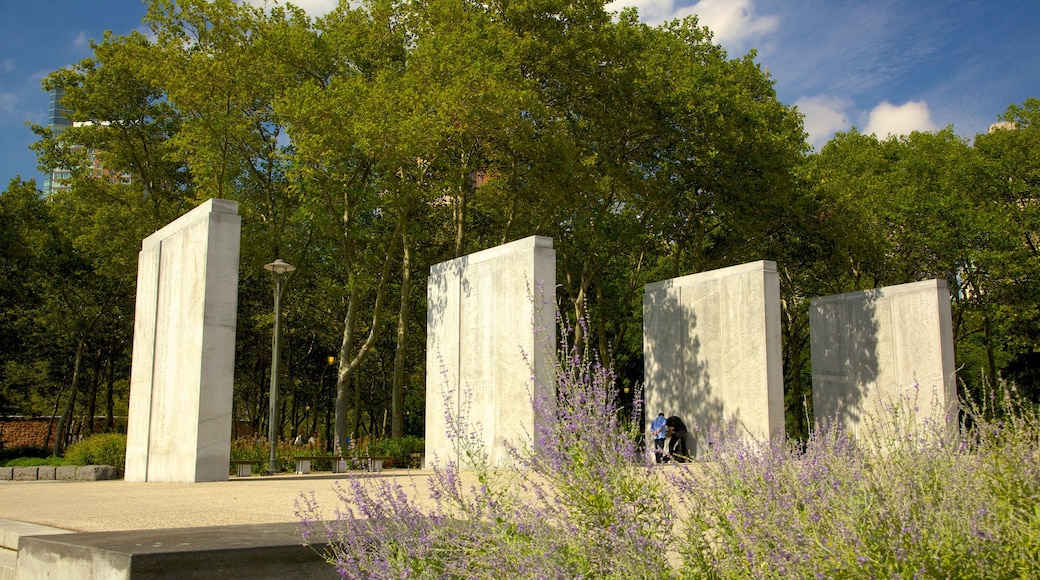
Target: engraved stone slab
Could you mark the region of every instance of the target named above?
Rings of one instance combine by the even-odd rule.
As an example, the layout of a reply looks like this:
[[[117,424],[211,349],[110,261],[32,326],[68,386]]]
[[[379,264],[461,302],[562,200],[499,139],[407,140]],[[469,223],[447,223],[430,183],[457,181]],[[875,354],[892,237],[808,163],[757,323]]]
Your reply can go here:
[[[241,219],[237,212],[237,202],[211,199],[145,239],[140,251],[125,475],[126,481],[197,482],[227,480],[229,461]]]
[[[828,424],[836,421],[851,433],[859,433],[875,420],[890,421],[893,411],[916,407],[915,420],[919,426],[931,421],[955,425],[956,384],[950,295],[945,279],[917,282],[813,299],[810,308],[810,330],[814,415],[817,423]]]
[[[707,431],[735,421],[739,431],[760,440],[765,440],[783,433],[784,414],[779,282],[775,261],[760,261],[648,284],[644,292],[644,351],[646,430],[659,412],[680,417],[695,436],[700,451]]]
[[[506,441],[516,445],[534,436],[535,415],[531,397],[538,389],[553,388],[551,358],[555,349],[542,347],[545,340],[555,345],[555,254],[550,237],[533,236],[432,266],[428,284],[427,344],[426,461],[430,466],[460,459],[456,440],[449,436],[448,413],[465,415],[469,423],[479,427],[484,447],[493,465],[503,465],[508,458]]]

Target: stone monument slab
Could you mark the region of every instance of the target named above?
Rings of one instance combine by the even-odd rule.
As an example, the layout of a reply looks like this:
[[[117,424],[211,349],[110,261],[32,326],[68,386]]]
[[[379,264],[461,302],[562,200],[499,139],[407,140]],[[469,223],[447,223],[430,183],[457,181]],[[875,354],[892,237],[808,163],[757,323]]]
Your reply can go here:
[[[955,424],[956,415],[951,416],[957,402],[950,294],[945,280],[927,280],[918,282],[813,299],[810,308],[810,330],[814,415],[817,423],[828,424],[836,421],[851,433],[859,433],[872,419],[889,420],[894,409],[917,407],[915,422],[919,425],[932,421]]]
[[[535,389],[553,386],[551,359],[555,351],[543,348],[543,341],[555,344],[555,254],[550,237],[533,236],[431,266],[428,285],[427,339],[426,461],[429,466],[460,460],[456,444],[448,434],[448,413],[465,415],[469,423],[479,426],[491,464],[502,465],[508,460],[506,441],[516,444],[534,435],[535,415],[531,399]]]
[[[132,362],[125,481],[196,482],[227,480],[229,464],[241,219],[237,212],[237,202],[211,199],[144,239],[140,255]]]
[[[659,412],[680,417],[696,437],[700,454],[708,431],[736,421],[738,431],[764,441],[783,433],[784,413],[779,281],[775,261],[759,261],[648,284],[644,293],[644,352],[646,429]]]

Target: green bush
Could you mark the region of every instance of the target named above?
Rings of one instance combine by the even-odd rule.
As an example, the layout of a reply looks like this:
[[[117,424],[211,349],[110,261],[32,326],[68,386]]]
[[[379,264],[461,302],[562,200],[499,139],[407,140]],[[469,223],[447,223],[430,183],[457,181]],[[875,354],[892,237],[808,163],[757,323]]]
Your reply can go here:
[[[374,441],[368,445],[368,454],[375,456],[386,456],[391,458],[390,464],[386,467],[404,467],[409,466],[411,453],[423,453],[425,445],[424,439],[412,436],[407,436],[400,438],[391,438]]]
[[[124,470],[126,450],[126,435],[117,433],[105,433],[90,436],[68,446],[64,457],[71,465],[108,465]]]

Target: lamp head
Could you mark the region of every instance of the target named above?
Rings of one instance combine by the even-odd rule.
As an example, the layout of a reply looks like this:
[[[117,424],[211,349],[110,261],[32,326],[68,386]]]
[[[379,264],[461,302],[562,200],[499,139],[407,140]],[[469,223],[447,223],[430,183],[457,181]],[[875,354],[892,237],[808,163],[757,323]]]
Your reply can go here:
[[[285,262],[279,258],[273,262],[265,265],[265,269],[274,273],[279,276],[293,271],[297,268]]]

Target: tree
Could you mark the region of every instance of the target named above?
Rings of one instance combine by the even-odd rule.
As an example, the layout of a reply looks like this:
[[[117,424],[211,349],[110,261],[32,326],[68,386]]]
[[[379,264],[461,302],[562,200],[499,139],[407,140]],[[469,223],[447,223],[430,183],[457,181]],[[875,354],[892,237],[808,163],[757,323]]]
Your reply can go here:
[[[53,273],[49,254],[54,252],[60,235],[52,220],[46,204],[32,179],[27,182],[15,177],[0,196],[0,220],[4,225],[0,234],[0,266],[6,274],[0,278],[0,416],[44,414],[39,396],[51,389],[47,384],[52,380],[48,358],[42,348],[46,343],[45,337],[33,322],[42,306],[41,281]]]
[[[998,384],[997,368],[1003,369],[1003,377],[1015,383],[1030,400],[1040,401],[1040,378],[1035,370],[1040,356],[1040,284],[1035,275],[1040,262],[1040,145],[1040,99],[1030,98],[1020,105],[1011,105],[1000,118],[1001,122],[988,133],[977,135],[974,148],[985,161],[986,187],[977,189],[976,198],[986,217],[979,222],[976,236],[987,242],[987,250],[969,264],[972,298],[979,303],[982,311],[991,385]]]

